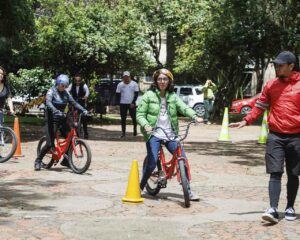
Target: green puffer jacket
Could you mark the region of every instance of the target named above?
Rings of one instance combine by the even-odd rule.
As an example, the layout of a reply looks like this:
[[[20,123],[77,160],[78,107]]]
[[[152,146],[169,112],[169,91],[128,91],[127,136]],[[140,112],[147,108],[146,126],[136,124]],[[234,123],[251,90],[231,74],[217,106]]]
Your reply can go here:
[[[141,101],[137,109],[137,123],[141,126],[141,130],[143,134],[146,141],[150,139],[150,135],[145,132],[144,127],[147,126],[155,127],[157,122],[160,111],[161,97],[160,99],[159,90],[151,90],[146,92],[143,96]],[[183,115],[192,119],[194,119],[197,117],[196,112],[185,104],[175,93],[171,93],[167,92],[166,95],[167,107],[167,111],[171,122],[172,128],[178,132],[178,119],[177,114],[178,112]]]

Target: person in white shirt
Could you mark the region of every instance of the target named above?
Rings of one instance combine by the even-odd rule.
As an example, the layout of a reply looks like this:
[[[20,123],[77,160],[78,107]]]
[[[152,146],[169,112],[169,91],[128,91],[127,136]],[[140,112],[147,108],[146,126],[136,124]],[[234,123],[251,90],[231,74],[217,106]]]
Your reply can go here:
[[[74,81],[73,82],[68,88],[68,90],[76,102],[77,102],[82,106],[86,108],[87,106],[87,101],[89,94],[89,90],[87,84],[84,83],[80,74],[76,74],[74,77]],[[83,117],[81,121],[82,125],[83,125],[84,137],[86,139],[88,139],[87,120],[87,119]]]
[[[133,125],[133,135],[136,136],[137,134],[136,110],[136,101],[138,96],[139,90],[138,84],[134,81],[131,80],[130,72],[129,71],[125,71],[124,73],[123,71],[123,81],[121,82],[117,85],[116,94],[120,105],[121,125],[122,131],[121,138],[124,138],[126,135],[126,122],[128,110],[132,119]]]

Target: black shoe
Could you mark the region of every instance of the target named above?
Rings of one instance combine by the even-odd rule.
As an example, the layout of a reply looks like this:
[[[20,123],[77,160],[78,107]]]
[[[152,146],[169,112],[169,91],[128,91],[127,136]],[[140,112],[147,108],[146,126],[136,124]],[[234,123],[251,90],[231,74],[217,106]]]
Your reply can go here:
[[[279,219],[279,217],[278,213],[276,209],[271,207],[272,208],[267,209],[263,215],[262,214],[262,219],[265,221],[275,224],[278,223]]]
[[[35,171],[39,171],[42,167],[42,162],[38,160],[36,160],[34,164],[34,169]]]
[[[60,165],[70,168],[70,166],[69,161],[65,158],[61,161]]]
[[[293,207],[288,207],[285,211],[285,219],[289,221],[293,221],[296,220],[297,217],[295,211]]]
[[[125,138],[125,134],[123,134],[119,137],[121,138]]]
[[[88,134],[84,134],[84,139],[88,139]]]

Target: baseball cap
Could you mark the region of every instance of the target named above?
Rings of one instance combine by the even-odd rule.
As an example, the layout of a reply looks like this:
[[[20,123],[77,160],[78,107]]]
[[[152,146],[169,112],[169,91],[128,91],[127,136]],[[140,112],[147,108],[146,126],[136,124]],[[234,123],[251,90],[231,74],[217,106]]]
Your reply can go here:
[[[123,77],[126,76],[130,76],[130,72],[128,71],[124,71],[123,73]]]
[[[279,64],[294,63],[296,62],[296,58],[294,54],[292,52],[288,51],[284,51],[280,53],[279,53],[275,60],[272,61],[272,63]]]

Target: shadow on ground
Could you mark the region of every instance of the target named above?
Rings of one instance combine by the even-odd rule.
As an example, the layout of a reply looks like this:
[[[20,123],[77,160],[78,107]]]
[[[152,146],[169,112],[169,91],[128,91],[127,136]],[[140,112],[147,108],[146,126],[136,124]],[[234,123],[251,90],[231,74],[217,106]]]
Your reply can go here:
[[[6,217],[10,216],[9,212],[3,212],[4,207],[9,210],[16,209],[28,211],[49,211],[53,210],[53,207],[46,207],[48,206],[43,207],[32,204],[32,200],[40,200],[45,199],[48,197],[42,193],[38,193],[32,190],[34,186],[43,187],[53,187],[66,182],[60,181],[41,180],[35,179],[16,179],[11,182],[0,182],[0,194],[2,201],[0,201],[0,217]]]
[[[184,147],[186,151],[196,153],[199,155],[214,156],[232,156],[234,160],[228,162],[241,165],[250,166],[264,165],[264,158],[265,146],[263,145],[259,145],[254,141],[243,141],[236,143],[230,143],[208,142],[210,143],[204,142],[186,142],[186,145]]]

